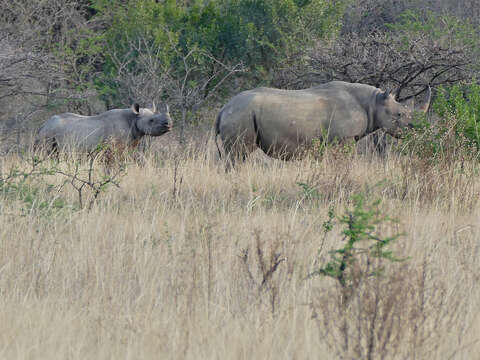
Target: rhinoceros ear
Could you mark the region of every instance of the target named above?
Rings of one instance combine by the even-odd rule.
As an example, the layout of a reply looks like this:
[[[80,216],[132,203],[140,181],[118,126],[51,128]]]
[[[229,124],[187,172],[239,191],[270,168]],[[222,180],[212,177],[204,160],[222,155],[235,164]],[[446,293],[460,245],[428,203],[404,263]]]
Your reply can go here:
[[[388,99],[391,93],[391,91],[389,90],[385,90],[382,94],[382,96],[384,100]]]
[[[139,104],[138,103],[134,103],[131,108],[132,110],[135,114],[139,114],[140,108]]]

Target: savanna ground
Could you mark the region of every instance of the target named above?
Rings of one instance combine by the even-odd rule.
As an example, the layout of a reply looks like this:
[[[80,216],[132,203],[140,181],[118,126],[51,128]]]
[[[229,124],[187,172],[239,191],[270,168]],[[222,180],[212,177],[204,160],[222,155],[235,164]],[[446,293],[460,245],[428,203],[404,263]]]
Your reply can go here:
[[[0,359],[479,359],[480,349],[478,266],[479,241],[480,57],[480,2],[476,0],[193,0],[53,0],[31,1],[0,1],[0,307]],[[361,156],[348,147],[333,146],[304,160],[288,162],[273,161],[258,154],[227,174],[214,148],[211,127],[219,108],[240,91],[264,86],[300,90],[333,80],[364,83],[395,92],[398,101],[413,99],[421,105],[429,85],[434,93],[432,109],[411,138],[381,157],[371,151]],[[109,167],[96,156],[50,159],[30,151],[29,134],[52,115],[67,112],[91,115],[115,108],[127,108],[134,102],[144,105],[169,103],[176,129]],[[332,262],[333,254],[348,261]],[[185,142],[178,140],[185,129]]]
[[[0,210],[0,359],[262,359],[475,359],[480,352],[479,290],[479,188],[478,165],[473,161],[430,161],[393,153],[381,158],[374,154],[362,155],[336,148],[327,149],[323,157],[287,162],[273,161],[258,154],[227,174],[218,159],[211,132],[188,134],[184,145],[179,144],[174,133],[155,140],[149,151],[128,160],[121,175],[94,160],[92,184],[103,179],[118,181],[118,187],[109,182],[89,208],[92,192],[86,185],[82,191],[82,208],[69,174],[88,180],[89,161],[82,161],[76,171],[73,160],[47,160],[34,166],[41,174],[31,174],[31,153],[11,153],[1,158],[0,169],[4,180]],[[342,300],[344,293],[336,280],[322,276],[308,276],[329,262],[331,250],[344,247],[341,223],[335,218],[332,231],[325,231],[330,207],[340,216],[352,208],[352,195],[362,193],[369,203],[379,198],[381,211],[399,222],[380,221],[374,232],[382,237],[402,233],[391,248],[403,261],[385,261],[382,274],[357,279],[347,304]],[[359,260],[358,268],[376,259]]]

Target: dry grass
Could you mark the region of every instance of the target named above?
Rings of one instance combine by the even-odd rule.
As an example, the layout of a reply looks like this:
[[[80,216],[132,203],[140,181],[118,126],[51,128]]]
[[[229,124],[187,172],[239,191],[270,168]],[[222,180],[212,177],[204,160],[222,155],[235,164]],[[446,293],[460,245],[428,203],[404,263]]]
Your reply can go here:
[[[129,164],[119,188],[111,187],[100,195],[91,210],[78,208],[77,193],[68,183],[60,188],[46,186],[63,184],[64,177],[59,174],[28,179],[25,190],[0,195],[0,358],[5,359],[276,359],[361,358],[472,359],[480,352],[479,334],[480,276],[479,208],[478,199],[480,183],[474,164],[429,164],[407,157],[363,157],[330,150],[323,159],[287,162],[271,161],[258,154],[230,173],[225,173],[215,154],[214,142],[205,135],[180,146],[171,134],[154,141],[151,153]],[[324,236],[322,225],[330,205],[341,213],[356,191],[381,199],[385,212],[401,221],[398,228],[384,227],[385,235],[401,230],[407,234],[397,242],[397,252],[410,257],[408,261],[391,265],[385,278],[363,283],[350,307],[339,309],[338,290],[333,280],[319,277],[306,279],[307,274],[328,260],[328,250],[341,247],[338,229]],[[27,166],[18,155],[11,154],[0,161],[0,170]],[[57,210],[52,210],[53,198],[63,200]]]

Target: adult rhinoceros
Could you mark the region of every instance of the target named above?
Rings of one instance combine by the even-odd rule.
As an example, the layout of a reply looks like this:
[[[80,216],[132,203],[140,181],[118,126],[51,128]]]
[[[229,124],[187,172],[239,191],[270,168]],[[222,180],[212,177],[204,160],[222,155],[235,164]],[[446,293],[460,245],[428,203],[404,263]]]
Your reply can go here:
[[[162,112],[156,113],[155,104],[152,110],[145,108],[140,108],[138,104],[134,104],[130,109],[115,109],[93,116],[85,116],[72,113],[65,113],[50,117],[40,128],[37,134],[35,142],[37,145],[44,143],[49,145],[56,149],[68,146],[89,151],[95,149],[97,145],[106,143],[123,148],[136,146],[141,138],[145,135],[158,136],[162,135],[171,130],[172,122],[169,112],[168,107]]]
[[[270,156],[286,160],[298,155],[316,139],[323,139],[328,141],[352,138],[357,140],[378,129],[382,129],[396,137],[400,136],[402,128],[411,126],[413,107],[406,106],[397,102],[391,94],[369,85],[335,81],[303,90],[283,90],[264,87],[242,92],[231,99],[221,110],[216,121],[216,139],[219,134],[223,142],[225,153],[229,155],[232,162],[237,158],[244,158],[258,147]],[[429,88],[427,101],[421,110],[428,111],[431,93]]]

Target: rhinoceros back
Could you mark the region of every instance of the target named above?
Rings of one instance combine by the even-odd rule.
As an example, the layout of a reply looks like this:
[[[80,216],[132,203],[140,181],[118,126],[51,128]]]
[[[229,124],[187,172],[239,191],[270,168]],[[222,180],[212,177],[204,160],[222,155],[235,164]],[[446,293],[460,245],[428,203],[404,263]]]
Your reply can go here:
[[[126,138],[129,134],[130,128],[122,110],[113,110],[97,116],[85,116],[71,113],[67,113],[51,116],[39,130],[37,137],[37,141],[45,141],[54,140],[57,145],[61,147],[70,146],[92,149],[99,144],[111,138]]]

